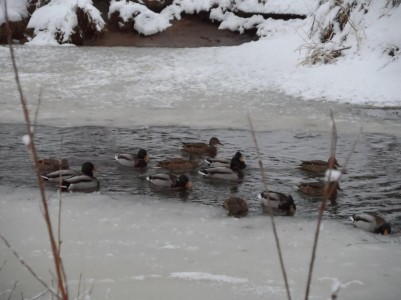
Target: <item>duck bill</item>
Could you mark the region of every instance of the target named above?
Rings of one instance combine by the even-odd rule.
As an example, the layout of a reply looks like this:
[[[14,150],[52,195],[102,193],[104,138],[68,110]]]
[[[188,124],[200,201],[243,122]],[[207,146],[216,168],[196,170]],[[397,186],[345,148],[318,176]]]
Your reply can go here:
[[[383,232],[383,235],[389,235],[389,232],[386,228]]]

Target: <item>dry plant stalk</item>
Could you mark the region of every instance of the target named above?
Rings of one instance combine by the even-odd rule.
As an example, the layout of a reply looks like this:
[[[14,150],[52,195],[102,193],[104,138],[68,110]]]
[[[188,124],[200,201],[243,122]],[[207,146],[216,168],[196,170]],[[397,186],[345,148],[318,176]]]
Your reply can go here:
[[[310,289],[314,264],[316,257],[316,253],[322,220],[324,211],[326,207],[327,202],[330,197],[335,191],[337,187],[337,184],[331,184],[331,171],[329,171],[328,179],[326,182],[326,186],[324,196],[319,208],[317,225],[314,238],[314,242],[312,250],[312,255],[309,269],[307,285],[305,295],[305,300],[309,299]],[[331,142],[330,157],[335,157],[336,148],[337,142],[337,133],[336,124],[334,118],[333,112],[334,111],[330,110],[330,114],[332,123],[332,137]],[[351,156],[354,151],[362,131],[362,127],[359,133],[343,166],[343,172],[342,171],[336,180],[338,183],[340,179],[349,161]],[[334,160],[330,160],[328,168],[330,170],[332,170],[334,166]]]
[[[8,41],[11,59],[18,91],[27,129],[29,140],[28,145],[35,167],[36,175],[39,187],[40,194],[43,211],[43,215],[47,227],[54,263],[57,279],[58,292],[56,293],[57,297],[63,300],[68,300],[68,293],[64,269],[59,249],[54,236],[52,224],[45,194],[44,184],[41,177],[38,160],[39,161],[34,140],[34,134],[31,125],[30,117],[26,101],[24,97],[21,84],[19,79],[19,75],[14,53],[14,49],[12,45],[12,33],[10,27],[7,9],[7,0],[5,0],[5,10],[6,27],[8,35]],[[26,268],[27,264],[23,264]]]
[[[282,253],[278,235],[273,214],[273,211],[269,197],[267,197],[268,201],[268,210],[271,220],[272,225],[272,229],[274,234],[276,245],[279,257],[280,264],[285,284],[288,299],[291,300],[291,295],[288,281],[285,267]],[[266,176],[264,170],[263,163],[261,159],[261,155],[259,149],[255,132],[250,114],[248,112],[248,119],[255,147],[262,179],[265,191],[269,193]]]

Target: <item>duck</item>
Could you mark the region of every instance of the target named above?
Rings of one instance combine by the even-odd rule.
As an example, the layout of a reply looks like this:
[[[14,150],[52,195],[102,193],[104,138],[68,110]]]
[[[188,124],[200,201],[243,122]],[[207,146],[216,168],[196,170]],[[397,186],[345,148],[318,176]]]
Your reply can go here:
[[[233,195],[224,201],[223,206],[228,212],[228,216],[240,217],[244,216],[248,214],[248,203],[242,198]]]
[[[199,142],[195,143],[183,143],[182,151],[183,151],[190,154],[194,154],[200,156],[204,155],[208,155],[211,157],[215,157],[217,154],[217,149],[216,145],[223,145],[217,137],[211,137],[208,144]]]
[[[201,169],[198,173],[204,176],[204,178],[217,179],[233,180],[242,179],[243,175],[241,170],[245,168],[246,166],[245,162],[244,162],[242,153],[238,151],[232,159],[231,159],[229,167],[225,166],[206,168]]]
[[[173,174],[169,174],[159,173],[161,174],[156,174],[148,176],[146,178],[150,183],[156,186],[165,187],[175,189],[191,189],[192,187],[192,183],[186,175],[180,175],[180,176]]]
[[[62,192],[63,191],[86,192],[93,192],[99,190],[100,184],[98,180],[93,176],[94,166],[91,162],[86,162],[82,165],[81,172],[83,173],[62,180],[60,188]]]
[[[358,213],[360,214],[355,214],[352,216],[350,218],[354,225],[356,227],[370,232],[377,233],[384,235],[387,235],[391,233],[391,227],[390,225],[383,217],[376,213]]]
[[[53,182],[61,182],[65,179],[75,176],[79,175],[81,174],[77,171],[72,169],[63,169],[61,170],[55,171],[42,175],[41,176],[44,181]]]
[[[135,154],[121,153],[115,155],[115,160],[121,165],[132,168],[143,168],[147,167],[147,164],[149,160],[148,154],[146,150],[144,149],[140,149],[136,155]]]
[[[241,170],[246,168],[246,165],[244,161],[242,153],[239,151],[237,151],[232,159],[224,159],[212,158],[210,157],[205,159],[204,163],[208,166],[207,167],[213,168],[214,167],[230,167],[231,160],[234,159],[235,159],[238,165],[238,168],[241,169]]]
[[[329,167],[333,169],[336,169],[337,167],[341,167],[335,157],[331,156],[332,157],[329,157],[328,161],[321,160],[317,160],[301,161],[299,168],[305,171],[313,173],[324,173]]]
[[[179,170],[183,170],[188,171],[196,169],[199,165],[199,161],[192,158],[192,156],[191,155],[190,159],[179,158],[175,158],[163,160],[157,163],[155,168],[161,168],[172,171]]]
[[[290,195],[285,195],[284,193],[271,191],[267,192],[268,191],[263,191],[257,195],[257,199],[261,199],[263,207],[267,212],[269,208],[269,198],[270,200],[270,205],[273,209],[277,209],[282,212],[283,212],[287,215],[292,216],[294,215],[296,210],[296,206],[293,197]]]
[[[332,204],[336,204],[337,192],[338,190],[342,191],[339,184],[339,180],[342,174],[342,172],[338,170],[332,169],[326,169],[324,181],[308,182],[301,182],[298,186],[298,191],[307,195],[323,197],[329,192],[332,192],[329,196],[329,200],[330,200]]]
[[[46,158],[42,159],[39,159],[38,162],[38,166],[40,171],[43,172],[51,172],[61,170],[69,169],[69,163],[67,159],[61,159],[61,160],[53,158]]]
[[[318,181],[314,182],[301,182],[298,186],[298,191],[304,194],[310,195],[311,196],[324,197],[327,192],[328,191],[332,191],[329,197],[328,198],[330,201],[331,205],[336,205],[337,203],[336,199],[337,201],[338,190],[342,191],[341,190],[338,181],[333,181],[327,184],[326,183],[326,182],[321,181]]]

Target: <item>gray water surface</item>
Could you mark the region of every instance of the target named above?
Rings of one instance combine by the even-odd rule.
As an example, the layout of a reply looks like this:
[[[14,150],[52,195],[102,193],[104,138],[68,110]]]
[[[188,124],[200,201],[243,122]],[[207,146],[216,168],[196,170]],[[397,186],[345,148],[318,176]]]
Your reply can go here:
[[[92,161],[97,169],[96,177],[101,181],[101,193],[107,193],[118,198],[118,194],[150,195],[162,201],[180,201],[201,203],[205,205],[220,206],[229,195],[236,194],[247,200],[250,206],[250,216],[264,214],[257,195],[263,188],[254,145],[250,132],[246,130],[224,129],[209,129],[201,130],[188,127],[160,127],[126,128],[88,126],[84,127],[62,127],[36,126],[35,135],[38,151],[41,157],[60,157],[67,158],[73,168],[80,169],[80,165],[86,161]],[[392,224],[396,231],[401,229],[401,183],[399,174],[401,170],[401,138],[396,136],[370,133],[364,133],[361,137],[347,167],[347,173],[342,177],[337,207],[328,207],[324,217],[346,220],[352,213],[371,211],[376,211],[384,215]],[[317,159],[327,159],[330,147],[330,134],[315,132],[277,130],[258,132],[257,136],[270,189],[292,195],[297,205],[296,217],[311,218],[316,217],[320,199],[298,193],[295,186],[301,182],[319,180],[320,178],[298,169],[298,165],[301,160]],[[239,182],[213,181],[204,179],[196,171],[187,173],[194,184],[191,192],[162,190],[149,185],[145,179],[147,175],[166,171],[152,168],[158,161],[168,158],[182,156],[181,145],[182,141],[208,141],[211,136],[217,136],[225,144],[219,148],[218,157],[227,158],[232,156],[238,149],[244,153],[247,165],[243,180]],[[0,127],[1,146],[0,151],[0,184],[18,187],[25,186],[33,187],[37,185],[29,155],[21,139],[27,127],[20,125],[2,123]],[[150,166],[143,172],[119,166],[113,158],[117,152],[134,153],[140,148],[146,148],[151,156]],[[357,136],[340,133],[338,138],[337,155],[339,162],[343,164]],[[56,192],[56,187],[47,186],[48,192]]]

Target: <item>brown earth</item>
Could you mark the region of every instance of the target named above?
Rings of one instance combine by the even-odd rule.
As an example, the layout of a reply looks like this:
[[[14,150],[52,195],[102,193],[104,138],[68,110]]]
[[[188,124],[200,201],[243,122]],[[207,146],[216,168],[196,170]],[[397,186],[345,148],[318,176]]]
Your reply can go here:
[[[202,47],[225,46],[230,46],[239,45],[250,41],[257,40],[257,36],[252,32],[241,34],[227,30],[218,30],[219,23],[213,23],[195,15],[187,15],[178,20],[172,21],[172,25],[166,30],[157,34],[149,36],[144,36],[134,32],[123,32],[119,31],[115,28],[109,28],[102,37],[91,39],[87,39],[83,41],[83,46],[123,46],[146,47],[169,47],[173,48],[182,47]]]

